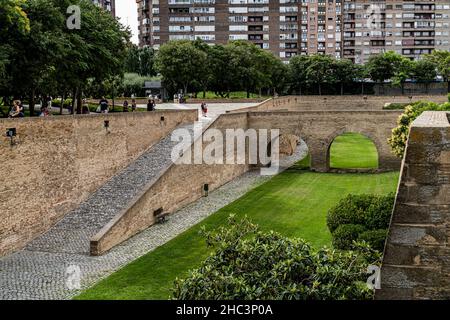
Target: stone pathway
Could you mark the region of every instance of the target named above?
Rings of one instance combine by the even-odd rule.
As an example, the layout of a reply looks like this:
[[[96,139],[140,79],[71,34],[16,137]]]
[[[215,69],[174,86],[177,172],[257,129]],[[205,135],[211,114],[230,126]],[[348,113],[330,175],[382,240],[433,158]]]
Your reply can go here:
[[[172,214],[164,224],[157,224],[115,247],[103,256],[95,257],[76,251],[70,252],[57,252],[30,250],[31,246],[14,254],[0,258],[0,299],[69,299],[78,294],[80,290],[70,290],[67,285],[73,271],[79,268],[81,277],[81,290],[90,286],[134,260],[162,245],[226,205],[239,198],[247,192],[271,178],[270,176],[261,176],[258,169],[248,172],[210,193],[208,197],[204,197]],[[293,156],[285,158],[280,162],[282,169],[286,168],[305,156],[307,152],[306,144],[302,143]]]
[[[114,176],[98,189],[86,200],[68,214],[46,233],[29,243],[25,249],[31,251],[89,254],[89,239],[94,235],[122,210],[126,208],[135,197],[148,183],[154,179],[172,163],[171,156],[172,149],[179,142],[172,142],[170,133],[164,138],[145,152],[127,167]],[[188,129],[193,134],[193,124],[179,127]]]
[[[68,214],[49,231],[28,244],[23,250],[0,259],[0,300],[11,299],[69,299],[79,293],[80,289],[71,289],[71,279],[79,272],[81,280],[81,290],[90,286],[132,261],[162,245],[224,206],[237,199],[256,186],[268,180],[271,176],[261,176],[258,170],[248,172],[210,193],[208,197],[202,198],[172,214],[166,223],[155,225],[117,246],[102,256],[97,257],[89,256],[89,239],[126,205],[139,190],[170,163],[170,152],[173,145],[169,135],[147,151],[135,161],[100,188],[77,208]],[[288,167],[297,160],[306,156],[307,148],[303,142],[293,156],[283,159],[280,164],[282,168]],[[207,118],[191,126],[186,126],[190,131],[212,120]]]

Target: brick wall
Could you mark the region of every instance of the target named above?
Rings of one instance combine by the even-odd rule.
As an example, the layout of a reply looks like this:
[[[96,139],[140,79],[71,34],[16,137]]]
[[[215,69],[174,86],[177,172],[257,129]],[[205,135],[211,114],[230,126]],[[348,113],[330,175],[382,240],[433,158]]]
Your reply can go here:
[[[27,242],[45,231],[107,180],[137,157],[145,150],[170,132],[179,124],[194,122],[197,118],[197,110],[186,110],[180,111],[168,110],[149,113],[144,112],[123,114],[60,116],[42,118],[0,119],[0,153],[3,157],[0,170],[0,256],[24,246]],[[5,134],[6,129],[12,127],[17,129],[16,145],[12,146]],[[104,120],[109,120],[108,133],[104,126]]]

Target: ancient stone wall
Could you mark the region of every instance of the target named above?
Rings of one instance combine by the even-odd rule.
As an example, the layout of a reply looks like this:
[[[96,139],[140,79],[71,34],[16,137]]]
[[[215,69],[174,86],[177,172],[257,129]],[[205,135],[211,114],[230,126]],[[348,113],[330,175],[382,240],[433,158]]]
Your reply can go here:
[[[241,175],[249,169],[249,164],[216,164],[210,165],[205,163],[201,164],[184,164],[176,163],[167,168],[156,180],[152,182],[131,202],[130,206],[121,212],[96,235],[91,239],[91,255],[98,255],[103,253],[118,244],[155,223],[154,212],[161,208],[163,212],[171,213],[185,205],[194,201],[204,195],[204,185],[208,184],[209,192]],[[247,129],[247,113],[239,114],[226,114],[219,116],[207,129],[217,129],[223,132],[227,129]]]
[[[338,136],[346,132],[353,132],[362,134],[371,139],[377,148],[379,160],[379,168],[386,170],[396,170],[400,168],[400,160],[392,154],[390,147],[386,141],[391,135],[391,131],[396,125],[397,119],[401,112],[399,111],[318,111],[284,112],[270,111],[272,112],[248,112],[248,127],[258,129],[280,129],[280,134],[290,134],[298,136],[305,141],[308,146],[311,157],[311,169],[320,172],[325,172],[329,170],[329,149],[334,139]]]
[[[87,197],[108,179],[136,158],[144,151],[170,132],[179,124],[194,122],[197,118],[197,110],[163,110],[150,113],[142,112],[123,114],[62,116],[43,118],[0,119],[0,151],[2,162],[0,169],[0,256],[23,247],[26,243],[46,230]],[[12,146],[5,133],[8,128],[16,128],[17,135]],[[109,120],[109,127],[105,128],[105,120]]]
[[[385,104],[394,103],[407,103],[421,100],[428,101],[433,101],[437,103],[448,102],[447,95],[425,96],[412,96],[398,96],[312,96],[284,96],[264,101],[256,106],[232,111],[229,112],[256,111],[298,111],[329,110],[344,110],[367,111],[377,111],[382,110]]]
[[[449,242],[450,232],[450,130],[449,119],[450,113],[440,112],[425,112],[412,123],[401,172],[401,176],[385,249],[381,271],[381,289],[376,292],[376,299],[450,299],[450,246]]]

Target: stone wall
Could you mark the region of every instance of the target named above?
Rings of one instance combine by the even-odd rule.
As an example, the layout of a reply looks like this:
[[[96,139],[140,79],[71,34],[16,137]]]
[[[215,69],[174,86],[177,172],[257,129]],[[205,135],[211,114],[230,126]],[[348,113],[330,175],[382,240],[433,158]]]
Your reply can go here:
[[[194,122],[197,118],[197,110],[168,110],[149,113],[141,112],[121,114],[62,116],[43,118],[0,119],[0,153],[3,157],[0,170],[0,256],[22,247],[29,241],[45,231],[88,196],[108,179],[135,159],[144,151],[170,132],[179,124]],[[6,129],[15,127],[18,135],[14,138],[15,145],[11,146],[10,141],[5,135]],[[104,126],[104,120],[109,120],[108,131]]]
[[[241,175],[249,169],[249,165],[228,164],[181,164],[177,163],[172,165],[146,187],[132,202],[129,207],[122,211],[95,236],[91,240],[91,255],[98,255],[103,253],[137,233],[147,228],[155,223],[154,212],[160,208],[165,212],[171,213],[185,205],[194,201],[204,195],[203,188],[205,184],[209,184],[209,191],[213,190]],[[220,116],[206,129],[220,129],[222,133],[226,129],[240,128],[245,130],[247,126],[247,113],[239,114],[225,114]]]
[[[237,110],[229,112],[256,111],[302,111],[325,110],[344,110],[367,111],[381,111],[385,104],[390,103],[407,103],[421,100],[432,101],[439,103],[448,102],[447,95],[425,96],[416,96],[412,97],[400,96],[313,96],[285,96],[265,101],[256,106]]]
[[[316,171],[323,172],[329,171],[329,150],[332,143],[336,137],[346,132],[353,132],[362,134],[371,139],[377,148],[379,160],[379,168],[383,170],[399,170],[401,161],[391,153],[391,149],[386,140],[391,136],[391,131],[396,125],[398,116],[402,113],[399,111],[309,111],[293,112],[271,111],[269,112],[248,112],[248,124],[249,128],[261,129],[280,129],[280,135],[294,135],[304,140],[308,146],[311,157],[311,169]]]
[[[425,112],[412,123],[402,168],[401,176],[385,249],[381,271],[381,289],[376,292],[376,299],[450,299],[450,148],[450,130],[449,119],[450,113],[440,112]]]

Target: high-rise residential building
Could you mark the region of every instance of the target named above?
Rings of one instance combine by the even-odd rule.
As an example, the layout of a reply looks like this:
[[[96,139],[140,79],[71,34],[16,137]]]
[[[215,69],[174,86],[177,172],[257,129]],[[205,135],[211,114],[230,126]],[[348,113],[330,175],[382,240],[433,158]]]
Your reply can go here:
[[[417,59],[423,54],[431,53],[434,49],[449,50],[449,28],[450,0],[401,0],[381,0],[377,1],[363,0],[344,0],[343,7],[344,16],[343,39],[344,51],[343,56],[353,60],[357,63],[365,63],[370,55],[388,51],[394,51],[412,59]]]
[[[92,0],[93,3],[97,4],[102,7],[106,10],[110,12],[115,18],[115,0]],[[133,0],[129,0],[131,1]]]
[[[157,48],[169,40],[201,38],[208,43],[225,43],[231,40],[248,40],[265,49],[269,50],[286,61],[294,55],[319,53],[348,58],[358,63],[364,63],[371,54],[392,50],[411,58],[417,58],[422,54],[431,52],[434,48],[449,50],[449,26],[450,0],[267,0],[136,0],[138,7],[140,45]]]

